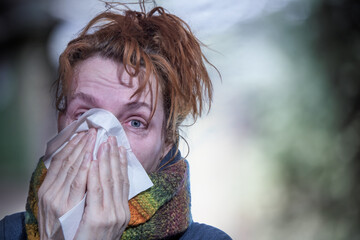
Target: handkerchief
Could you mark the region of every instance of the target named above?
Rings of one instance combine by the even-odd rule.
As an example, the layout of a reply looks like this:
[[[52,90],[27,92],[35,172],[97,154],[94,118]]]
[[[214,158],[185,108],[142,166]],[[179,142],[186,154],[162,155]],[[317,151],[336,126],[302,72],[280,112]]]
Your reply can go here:
[[[140,193],[153,185],[145,170],[132,151],[125,132],[121,124],[111,112],[101,109],[95,109],[90,110],[85,113],[78,119],[65,128],[56,136],[48,142],[45,157],[45,166],[49,168],[53,156],[65,146],[77,133],[88,130],[91,128],[97,128],[97,133],[96,140],[93,154],[93,158],[96,159],[98,149],[101,144],[107,140],[109,136],[115,136],[117,140],[118,146],[123,146],[127,150],[128,172],[129,184],[130,184],[128,200]],[[81,220],[85,204],[85,196],[84,199],[74,207],[66,213],[59,219],[64,233],[65,240],[70,240],[74,238],[77,229]]]

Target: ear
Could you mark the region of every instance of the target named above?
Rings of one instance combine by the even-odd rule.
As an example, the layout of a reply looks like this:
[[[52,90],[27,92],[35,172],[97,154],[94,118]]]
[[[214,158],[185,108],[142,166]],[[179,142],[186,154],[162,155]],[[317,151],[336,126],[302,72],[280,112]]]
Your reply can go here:
[[[57,120],[58,133],[59,132],[66,127],[66,114],[61,112],[58,112],[58,120],[57,118],[58,122]]]

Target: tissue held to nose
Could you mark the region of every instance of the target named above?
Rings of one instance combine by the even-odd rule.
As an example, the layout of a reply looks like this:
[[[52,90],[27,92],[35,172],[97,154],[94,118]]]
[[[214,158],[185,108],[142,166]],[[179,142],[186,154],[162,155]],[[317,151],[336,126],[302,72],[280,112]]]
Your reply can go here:
[[[85,113],[78,119],[65,128],[47,144],[46,156],[50,156],[45,161],[45,165],[49,168],[52,159],[56,153],[68,143],[68,140],[72,138],[76,139],[75,135],[83,134],[88,131],[91,136],[95,136],[93,151],[91,151],[93,159],[97,159],[98,150],[102,143],[108,142],[109,137],[114,136],[114,144],[124,147],[126,150],[126,155],[128,163],[128,174],[130,187],[129,194],[129,199],[141,192],[152,186],[152,183],[143,167],[132,151],[125,132],[121,124],[111,112],[101,109],[91,109]]]
[[[73,239],[81,221],[84,211],[86,199],[84,198],[86,186],[88,190],[87,198],[94,196],[95,200],[99,194],[92,193],[89,189],[95,189],[99,190],[98,186],[103,186],[103,193],[109,195],[114,195],[114,199],[125,197],[125,202],[136,195],[152,186],[152,183],[143,167],[132,151],[123,127],[113,114],[103,109],[91,109],[84,114],[77,120],[65,128],[55,137],[49,142],[47,147],[46,156],[50,156],[45,161],[46,165],[49,169],[49,173],[59,173],[46,178],[39,191],[40,195],[48,190],[55,177],[64,181],[70,183],[68,201],[57,197],[61,202],[65,201],[68,204],[62,204],[62,208],[57,208],[55,215],[59,218],[65,239]],[[55,188],[52,186],[50,190],[62,196],[59,192],[61,183]],[[114,190],[125,184],[126,188],[121,193]],[[68,159],[65,164],[58,159]],[[65,213],[64,209],[69,209],[69,206],[75,206]],[[98,159],[91,162],[91,158]],[[69,178],[73,173],[74,177]],[[108,184],[100,184],[104,182]],[[85,230],[82,232],[90,232]]]

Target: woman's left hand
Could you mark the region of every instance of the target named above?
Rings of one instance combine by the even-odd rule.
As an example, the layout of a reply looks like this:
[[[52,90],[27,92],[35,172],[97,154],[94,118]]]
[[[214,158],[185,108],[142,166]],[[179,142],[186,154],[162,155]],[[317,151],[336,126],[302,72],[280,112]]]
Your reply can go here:
[[[126,151],[123,147],[118,148],[115,137],[109,137],[108,141],[99,147],[98,160],[92,161],[87,182],[87,194],[85,210],[80,225],[76,234],[75,239],[119,239],[127,226],[130,219],[130,213],[128,204],[129,184],[127,170],[127,164]]]

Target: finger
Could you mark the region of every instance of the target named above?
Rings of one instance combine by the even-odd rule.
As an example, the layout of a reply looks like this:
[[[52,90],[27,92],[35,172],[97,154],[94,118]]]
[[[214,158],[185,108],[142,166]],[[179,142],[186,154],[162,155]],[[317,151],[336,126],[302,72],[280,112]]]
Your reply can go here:
[[[115,137],[113,136],[112,136],[108,138],[111,146],[110,151],[111,157],[110,164],[112,172],[113,172],[114,180],[116,179],[117,180],[121,178],[121,174],[120,169],[121,165],[120,164],[120,154],[119,150],[117,146],[117,141]]]
[[[110,145],[107,141],[101,145],[101,150],[99,158],[99,172],[101,185],[103,189],[104,197],[103,202],[103,206],[107,208],[111,207],[114,203],[113,200],[113,196],[114,180],[111,173],[110,163],[111,159],[110,150]]]
[[[73,150],[82,139],[86,136],[84,132],[82,132],[78,134],[71,140],[69,142],[65,147],[54,156],[51,163],[46,175],[46,177],[41,187],[43,190],[47,190],[49,187],[53,185],[53,183],[57,177],[62,164],[61,160],[67,157]]]
[[[86,190],[86,185],[88,174],[89,169],[91,161],[91,154],[88,150],[84,156],[84,158],[77,174],[75,178],[72,182],[70,187],[70,191],[68,197],[68,204],[71,206],[75,206],[84,197]]]
[[[113,196],[114,198],[114,202],[119,202],[122,198],[122,193],[120,194],[118,190],[120,188],[120,184],[122,180],[123,176],[122,176],[120,168],[121,168],[120,159],[120,154],[117,147],[117,143],[116,138],[112,136],[112,137],[109,138],[110,144],[110,153],[111,157],[110,161],[111,173],[113,177],[114,183],[114,192]]]
[[[52,169],[56,169],[58,170],[61,166],[62,161],[61,160],[63,159],[71,153],[75,148],[82,138],[86,137],[86,132],[80,132],[67,143],[64,148],[54,155],[54,156],[51,161],[50,168],[49,166],[49,171]]]
[[[77,159],[70,168],[76,173],[76,175],[69,171],[63,186],[68,192],[69,198],[74,199],[76,202],[80,197],[80,201],[85,193],[86,183],[88,168],[86,164],[82,164],[84,160],[91,160],[91,154],[93,150],[95,143],[95,129],[90,129],[89,132],[89,136],[88,140],[83,149],[79,155]]]
[[[120,163],[121,167],[120,167],[122,179],[123,189],[122,187],[123,193],[123,202],[126,203],[126,207],[128,207],[127,202],[128,202],[129,190],[129,186],[128,171],[128,167],[127,152],[125,148],[124,147],[120,147]]]
[[[128,203],[129,189],[128,171],[127,152],[125,148],[121,147],[117,149],[120,154],[120,162],[121,168],[120,166],[121,173],[122,179],[121,177],[120,183],[121,187],[119,189],[119,193],[121,193],[122,201],[118,201],[120,205],[118,206],[119,210],[121,209],[123,210],[122,214],[125,214],[121,217],[125,217],[126,221],[125,220],[125,225],[122,227],[126,227],[130,219],[130,212]],[[119,213],[121,213],[120,210]]]
[[[124,226],[125,228],[130,218],[130,215],[128,203],[128,198],[129,188],[127,172],[127,160],[124,151],[121,155],[120,151],[124,148],[118,148],[116,139],[113,137],[110,138],[111,144],[111,156],[112,154],[111,163],[111,167],[112,173],[114,180],[113,200],[115,204],[116,208],[116,214],[119,219],[125,219]]]
[[[103,194],[102,189],[100,184],[99,173],[99,169],[98,160],[90,161],[90,167],[87,178],[87,193],[85,209],[83,214],[82,219],[78,228],[74,239],[97,239],[96,236],[97,226],[92,223],[98,219],[102,212],[102,204]]]
[[[110,139],[111,143],[111,163],[110,161],[112,174],[114,180],[113,201],[118,204],[122,204],[124,200],[127,204],[128,196],[125,191],[125,197],[124,194],[124,182],[128,182],[127,176],[127,163],[126,166],[122,166],[120,152],[118,147],[117,146],[117,142],[115,137],[111,137]],[[125,167],[126,171],[126,175],[125,176],[123,172],[124,170]]]
[[[75,177],[77,173],[78,167],[81,163],[77,163],[77,160],[86,143],[87,143],[90,136],[89,132],[86,133],[86,134],[79,142],[72,152],[63,159],[62,162],[61,166],[56,177],[56,181],[50,186],[56,190],[62,188],[67,177],[73,178]],[[66,190],[70,190],[67,187]]]
[[[87,192],[86,205],[87,211],[93,211],[96,215],[96,210],[102,209],[103,195],[103,191],[100,183],[99,174],[99,161],[97,160],[92,160],[90,166],[91,164],[90,169],[88,174],[87,183]],[[91,216],[91,213],[89,212],[88,215],[90,214]]]

